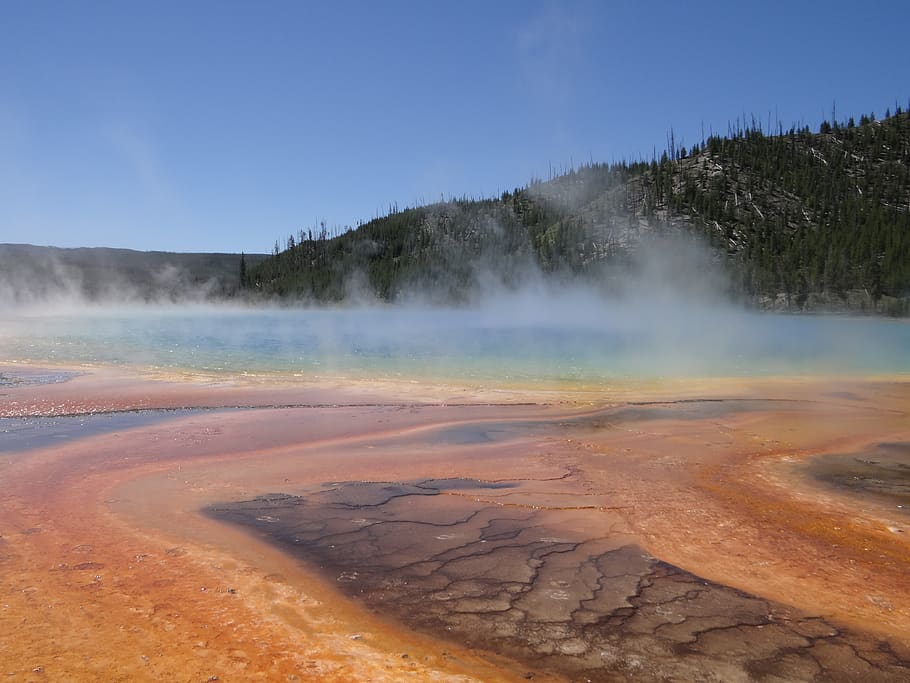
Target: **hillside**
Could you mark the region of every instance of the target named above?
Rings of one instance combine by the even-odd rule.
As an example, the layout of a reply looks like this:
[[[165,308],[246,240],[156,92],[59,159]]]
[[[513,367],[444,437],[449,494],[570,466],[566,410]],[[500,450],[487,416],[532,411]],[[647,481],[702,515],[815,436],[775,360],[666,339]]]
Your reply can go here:
[[[146,302],[204,300],[232,296],[236,291],[239,283],[241,254],[147,252],[106,248],[81,248],[69,249],[18,244],[0,244],[0,304],[26,304],[68,299],[84,301],[141,301]],[[252,266],[262,262],[267,255],[244,255],[245,264]]]
[[[900,112],[879,122],[864,116],[858,126],[851,120],[844,125],[822,124],[820,133],[812,134],[806,129],[769,136],[753,129],[725,139],[711,138],[703,149],[672,164],[663,164],[653,176],[658,201],[668,206],[670,211],[706,228],[713,241],[735,256],[740,289],[767,305],[790,308],[819,307],[871,308],[902,315],[910,313],[906,299],[910,290],[910,116]]]
[[[393,212],[335,236],[302,231],[268,259],[250,270],[244,286],[259,295],[334,302],[363,293],[392,302],[416,291],[443,301],[468,300],[491,281],[511,287],[535,271],[549,277],[584,279],[604,288],[619,287],[643,240],[666,233],[697,237],[712,247],[714,260],[728,273],[728,293],[754,306],[786,310],[851,310],[908,316],[910,307],[910,116],[901,110],[880,120],[865,116],[858,122],[823,123],[817,133],[804,128],[768,134],[755,125],[737,128],[725,137],[714,136],[689,149],[672,147],[652,162],[595,164],[488,199],[454,201]]]

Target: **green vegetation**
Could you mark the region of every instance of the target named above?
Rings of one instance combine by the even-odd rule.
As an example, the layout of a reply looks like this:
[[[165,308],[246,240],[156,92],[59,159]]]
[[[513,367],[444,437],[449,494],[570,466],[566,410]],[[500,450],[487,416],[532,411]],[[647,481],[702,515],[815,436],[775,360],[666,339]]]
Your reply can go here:
[[[767,300],[785,300],[787,308],[850,306],[901,315],[910,313],[907,297],[910,292],[910,115],[900,111],[882,120],[863,116],[858,126],[851,120],[844,125],[823,122],[817,135],[804,128],[768,137],[753,128],[730,137],[709,139],[703,151],[678,162],[668,175],[660,175],[664,195],[671,208],[705,227],[715,242],[735,256],[742,292]]]
[[[658,160],[635,163],[594,164],[484,200],[465,199],[397,211],[332,236],[323,224],[318,231],[301,231],[259,265],[245,264],[241,285],[250,294],[332,302],[363,294],[390,302],[414,292],[445,301],[465,301],[490,279],[511,287],[533,270],[550,277],[581,278],[606,288],[617,286],[642,240],[653,234],[672,233],[700,236],[711,246],[731,277],[730,293],[757,307],[793,310],[860,310],[897,315],[910,315],[910,116],[899,110],[878,121],[874,115],[842,123],[824,122],[816,134],[804,127],[768,134],[757,123],[732,129],[726,137],[711,137],[689,149],[675,147],[674,140]]]

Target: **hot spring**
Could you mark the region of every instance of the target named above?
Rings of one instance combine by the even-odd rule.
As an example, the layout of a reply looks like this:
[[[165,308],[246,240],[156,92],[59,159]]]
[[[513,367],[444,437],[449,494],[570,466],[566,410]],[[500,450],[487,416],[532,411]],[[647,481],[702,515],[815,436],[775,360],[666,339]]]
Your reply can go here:
[[[553,299],[536,302],[518,299],[476,309],[401,307],[326,308],[244,308],[221,306],[89,307],[65,311],[12,311],[0,323],[0,358],[34,364],[130,366],[168,371],[184,370],[220,374],[279,374],[318,378],[433,379],[473,383],[537,385],[581,385],[632,377],[739,376],[835,374],[890,374],[910,372],[910,324],[886,319],[779,315],[705,309],[634,309],[592,300],[583,302]]]

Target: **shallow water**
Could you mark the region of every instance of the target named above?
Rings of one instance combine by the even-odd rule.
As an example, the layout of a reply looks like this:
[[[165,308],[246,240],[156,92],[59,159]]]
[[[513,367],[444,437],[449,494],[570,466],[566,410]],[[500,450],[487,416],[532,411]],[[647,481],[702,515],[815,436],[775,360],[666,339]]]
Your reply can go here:
[[[24,368],[13,371],[0,372],[0,392],[5,388],[11,388],[21,386],[55,384],[65,382],[78,375],[78,373],[69,371],[47,371],[28,368]]]
[[[138,427],[151,425],[161,421],[190,414],[197,411],[181,409],[182,410],[144,410],[45,417],[0,417],[0,453],[9,453],[60,445],[74,439],[128,430]]]
[[[0,358],[38,363],[112,364],[225,373],[286,373],[311,377],[344,376],[454,380],[474,382],[586,384],[627,377],[845,373],[910,373],[910,326],[903,321],[748,314],[740,311],[648,312],[589,307],[567,312],[552,304],[518,315],[507,306],[497,309],[366,308],[360,309],[246,309],[206,307],[87,308],[70,313],[8,315],[0,324]]]

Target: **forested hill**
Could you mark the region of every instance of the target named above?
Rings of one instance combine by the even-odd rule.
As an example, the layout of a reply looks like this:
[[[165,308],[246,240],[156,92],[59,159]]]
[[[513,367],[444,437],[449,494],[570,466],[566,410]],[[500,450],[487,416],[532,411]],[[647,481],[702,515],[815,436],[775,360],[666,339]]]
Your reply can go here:
[[[63,248],[15,244],[0,244],[0,305],[37,304],[66,300],[104,302],[160,302],[222,299],[236,294],[241,263],[254,265],[263,261],[267,256],[259,254],[145,252],[123,249],[101,248]]]
[[[660,159],[638,163],[592,164],[490,199],[455,201],[397,211],[336,236],[302,231],[286,240],[286,248],[247,272],[241,285],[253,293],[335,302],[361,292],[391,301],[415,291],[442,300],[464,301],[491,279],[509,287],[533,270],[550,276],[580,278],[607,288],[620,283],[643,238],[667,232],[701,236],[730,275],[729,293],[758,307],[793,310],[848,310],[910,315],[910,116],[900,110],[880,120],[865,115],[857,122],[823,123],[817,133],[804,128],[763,132],[757,124],[732,130],[726,137],[714,136],[688,149],[672,144]]]

